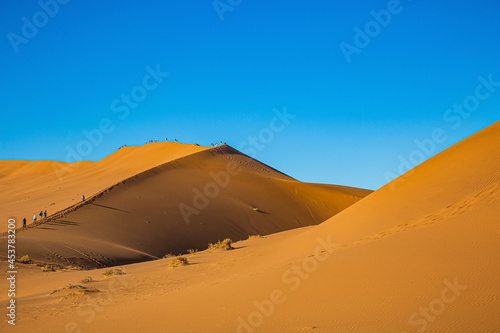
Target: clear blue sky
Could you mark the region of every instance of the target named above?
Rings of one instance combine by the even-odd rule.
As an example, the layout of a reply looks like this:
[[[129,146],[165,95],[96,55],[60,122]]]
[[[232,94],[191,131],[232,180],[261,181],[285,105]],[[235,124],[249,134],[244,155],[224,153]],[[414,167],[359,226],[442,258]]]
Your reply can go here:
[[[482,76],[500,83],[500,7],[496,1],[458,1],[402,0],[399,5],[385,1],[316,1],[220,0],[216,9],[212,1],[67,1],[55,8],[53,0],[40,0],[47,5],[45,12],[36,1],[5,0],[0,3],[0,75],[0,107],[2,116],[0,135],[0,159],[66,160],[68,149],[81,149],[81,159],[99,160],[124,144],[140,145],[149,139],[171,139],[205,145],[221,139],[234,147],[250,152],[250,136],[259,136],[256,158],[302,181],[340,184],[376,189],[388,181],[387,172],[396,174],[401,161],[420,149],[414,141],[432,138],[433,129],[442,128],[446,139],[427,147],[426,158],[437,153],[498,120],[500,113],[500,86],[479,87],[480,99],[474,97]],[[103,118],[112,128],[89,147],[82,143],[86,138],[82,131],[97,130]],[[272,111],[285,109],[295,116],[283,129]],[[455,103],[462,104],[466,99],[473,111],[466,117],[456,112],[446,113]],[[390,21],[382,13],[377,24],[371,13],[390,8]],[[148,76],[148,67],[170,75],[157,77],[159,82]],[[369,29],[369,43],[357,34],[355,27]],[[358,50],[346,57],[340,45],[347,45]],[[136,100],[121,100],[133,92]]]

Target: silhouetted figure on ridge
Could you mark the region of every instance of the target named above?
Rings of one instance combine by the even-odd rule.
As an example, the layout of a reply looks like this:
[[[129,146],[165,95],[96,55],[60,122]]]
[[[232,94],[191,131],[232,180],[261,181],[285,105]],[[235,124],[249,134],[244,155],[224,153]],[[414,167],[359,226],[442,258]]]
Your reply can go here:
[[[82,197],[82,202],[86,201],[85,200],[85,197],[82,193],[81,199]]]
[[[35,212],[33,219],[34,219],[34,222],[36,222],[37,218],[37,216]]]
[[[26,218],[23,218],[23,228],[27,227],[26,226]]]

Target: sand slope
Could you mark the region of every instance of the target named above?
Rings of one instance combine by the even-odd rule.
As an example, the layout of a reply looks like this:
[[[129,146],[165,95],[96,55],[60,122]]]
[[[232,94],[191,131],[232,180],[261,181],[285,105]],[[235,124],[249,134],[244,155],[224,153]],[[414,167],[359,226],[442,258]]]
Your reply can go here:
[[[79,202],[82,194],[88,197],[114,184],[153,167],[190,154],[208,149],[207,147],[169,142],[147,144],[140,147],[125,147],[97,162],[84,162],[68,163],[53,161],[0,161],[0,188],[2,192],[0,199],[0,219],[4,220],[15,217],[21,226],[23,216],[27,218],[28,223],[32,222],[34,213],[47,210],[49,216],[67,207]],[[4,232],[8,229],[4,223],[0,227],[0,232]]]
[[[166,163],[134,176],[93,197],[40,225],[18,233],[18,250],[41,262],[58,264],[62,266],[75,265],[86,267],[104,267],[160,258],[168,253],[184,253],[189,249],[205,249],[209,243],[229,237],[235,240],[245,239],[250,235],[259,234],[263,235],[319,223],[346,208],[372,191],[339,186],[301,183],[227,146],[223,146],[194,154]]]
[[[500,211],[500,123],[496,123],[426,162],[408,174],[383,188],[322,224],[280,245],[285,248],[294,249],[294,253],[282,254],[302,265],[304,256],[318,246],[318,239],[331,239],[336,245],[329,246],[328,259],[318,263],[318,268],[310,273],[310,277],[293,294],[293,301],[282,305],[282,318],[302,318],[289,323],[289,331],[297,330],[300,325],[309,322],[330,331],[393,332],[500,332],[500,252],[498,248],[500,233],[498,226]],[[266,327],[271,331],[284,323],[273,318]],[[319,307],[318,311],[306,311],[315,306]]]
[[[417,167],[414,171],[379,190],[319,225],[296,229],[271,235],[265,238],[238,242],[235,250],[224,252],[203,252],[189,258],[191,265],[169,270],[167,259],[123,266],[126,275],[103,280],[102,271],[41,273],[34,266],[24,266],[21,299],[24,303],[18,329],[48,332],[74,329],[89,332],[125,331],[138,332],[442,332],[500,332],[500,263],[498,218],[500,214],[500,123],[496,123]],[[101,290],[98,295],[63,298],[67,292],[49,295],[50,291],[70,283],[76,283],[85,275],[92,275],[98,281],[90,284]]]

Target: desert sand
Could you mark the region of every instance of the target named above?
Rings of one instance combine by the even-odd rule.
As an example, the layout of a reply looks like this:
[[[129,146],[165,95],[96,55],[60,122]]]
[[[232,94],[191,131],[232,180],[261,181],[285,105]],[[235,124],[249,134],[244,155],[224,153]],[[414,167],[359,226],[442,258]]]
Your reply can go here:
[[[136,174],[107,191],[98,193],[93,201],[73,211],[56,220],[18,232],[19,246],[39,261],[55,257],[50,251],[68,258],[81,258],[81,264],[91,263],[74,254],[77,250],[105,265],[116,262],[125,274],[104,278],[105,267],[92,270],[43,272],[36,265],[18,264],[18,322],[14,330],[28,332],[305,332],[500,332],[500,263],[498,218],[500,214],[500,123],[496,123],[441,153],[373,193],[360,189],[301,183],[228,147],[197,152]],[[201,188],[212,179],[206,170],[222,170],[228,161],[236,162],[243,170],[187,224],[181,216],[174,216],[170,204],[177,205],[172,189],[189,205],[193,188]],[[152,260],[160,255],[145,240],[148,236],[157,244],[177,241],[178,251],[194,239],[200,252],[185,255],[190,265],[170,268],[170,258]],[[202,246],[208,239],[230,237],[237,241],[258,232],[268,236],[235,242],[232,250],[207,251]],[[97,289],[71,293],[74,289],[56,290],[74,283]],[[173,226],[161,224],[158,209],[175,222]],[[80,282],[86,276],[93,277],[94,282]],[[1,294],[2,308],[6,303],[6,294]],[[2,277],[2,291],[7,287]],[[8,324],[1,322],[2,332]],[[169,238],[173,232],[181,236]]]

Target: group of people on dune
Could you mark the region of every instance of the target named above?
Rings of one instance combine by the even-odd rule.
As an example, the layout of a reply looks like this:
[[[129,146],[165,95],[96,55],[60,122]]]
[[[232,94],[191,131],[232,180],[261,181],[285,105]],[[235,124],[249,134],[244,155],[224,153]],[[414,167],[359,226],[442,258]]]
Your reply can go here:
[[[226,142],[223,143],[222,139],[219,144],[218,142],[215,143],[211,143],[211,145],[212,147],[221,146],[226,144]],[[157,143],[161,141],[157,139],[153,139],[145,142],[146,144],[153,143]],[[120,149],[128,146],[126,144],[122,146],[117,149]],[[175,142],[178,142],[178,139],[174,139]],[[166,138],[165,141],[168,141],[168,138]]]
[[[36,212],[33,217],[33,220],[34,224],[37,220],[39,215],[40,220],[47,218],[47,212],[46,210],[44,211],[40,211],[37,216]],[[24,216],[23,221],[23,228],[27,227],[26,226],[27,220]],[[81,197],[83,202],[85,201],[85,197],[83,194]]]
[[[41,220],[47,217],[47,212],[46,210],[44,211],[40,211],[40,213],[38,215],[40,217],[40,221]],[[23,228],[27,227],[26,226],[26,223],[27,221],[25,217],[23,219]],[[35,222],[37,221],[37,214],[35,213],[33,217],[33,222]]]
[[[151,143],[157,143],[161,141],[157,139],[152,139],[154,140],[150,140],[146,141],[146,144]],[[173,140],[176,142],[178,142],[178,139]],[[166,138],[165,141],[168,141],[168,138]]]
[[[224,144],[225,146],[226,142],[223,143],[222,139],[220,142],[220,144],[216,142],[215,144],[213,143],[210,145],[213,147],[215,147],[219,145],[222,146]]]

